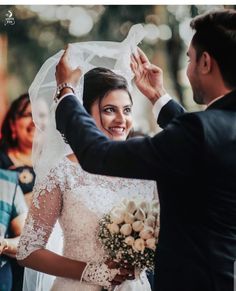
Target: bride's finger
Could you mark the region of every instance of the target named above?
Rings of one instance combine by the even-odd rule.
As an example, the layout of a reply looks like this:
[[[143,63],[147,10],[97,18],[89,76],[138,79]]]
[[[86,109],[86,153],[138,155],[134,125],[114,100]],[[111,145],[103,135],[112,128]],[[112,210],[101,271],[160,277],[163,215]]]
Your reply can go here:
[[[104,263],[111,269],[119,268],[119,263],[113,260],[108,260]]]
[[[134,269],[130,270],[128,269],[120,268],[119,271],[119,275],[129,278],[127,277],[130,277],[134,276]]]
[[[116,275],[112,282],[112,283],[115,282],[118,284],[120,284],[126,280],[127,280],[127,276],[120,275]]]
[[[120,273],[121,274],[117,274],[114,279],[113,278],[112,285],[115,281],[118,284],[120,284],[126,280],[134,280],[135,278],[135,277],[134,273],[128,273],[124,274]]]

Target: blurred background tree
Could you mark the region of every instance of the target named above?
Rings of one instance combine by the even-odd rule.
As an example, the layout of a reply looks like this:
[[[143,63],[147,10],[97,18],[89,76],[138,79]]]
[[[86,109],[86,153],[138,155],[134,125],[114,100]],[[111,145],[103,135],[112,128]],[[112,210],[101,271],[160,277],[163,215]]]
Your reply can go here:
[[[142,23],[146,31],[147,35],[140,46],[147,54],[151,61],[163,68],[166,87],[169,93],[176,97],[187,109],[192,110],[198,109],[197,105],[192,102],[191,92],[185,72],[186,64],[186,50],[192,35],[189,25],[191,18],[210,9],[223,6],[187,5],[103,5],[82,6],[66,5],[44,5],[40,6],[34,5],[29,6],[21,5],[12,6],[0,5],[0,89],[1,110],[0,123],[8,103],[28,89],[37,72],[46,59],[58,51],[64,48],[67,43],[93,40],[114,41],[120,41],[124,39],[133,24]],[[136,115],[141,122],[137,127],[145,132],[155,132],[157,129],[152,117],[148,113],[151,105],[142,98],[137,98]],[[7,22],[10,13],[14,23]],[[234,8],[233,6],[224,6]]]

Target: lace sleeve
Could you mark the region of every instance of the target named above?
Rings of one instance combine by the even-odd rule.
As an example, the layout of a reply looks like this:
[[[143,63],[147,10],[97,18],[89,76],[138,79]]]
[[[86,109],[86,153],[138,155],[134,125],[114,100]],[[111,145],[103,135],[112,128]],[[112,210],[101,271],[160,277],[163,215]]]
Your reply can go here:
[[[29,211],[21,237],[18,245],[17,256],[17,260],[22,260],[29,256],[33,252],[38,249],[45,248],[50,235],[57,220],[60,214],[62,206],[62,191],[61,187],[62,181],[58,180],[54,172],[50,174],[52,175],[47,176],[40,184],[36,184],[34,188],[33,201]]]

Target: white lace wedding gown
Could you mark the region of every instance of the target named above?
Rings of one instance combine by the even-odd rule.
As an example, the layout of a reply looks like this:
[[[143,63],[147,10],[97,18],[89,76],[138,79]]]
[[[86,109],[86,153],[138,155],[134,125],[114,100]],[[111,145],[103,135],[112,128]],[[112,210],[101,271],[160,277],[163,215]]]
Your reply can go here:
[[[63,234],[63,255],[69,258],[85,262],[99,262],[104,260],[104,251],[100,243],[97,238],[98,227],[98,223],[103,214],[108,213],[112,207],[119,204],[123,198],[145,199],[150,202],[153,198],[157,199],[156,182],[150,181],[118,178],[96,175],[87,173],[77,164],[65,157],[46,177],[43,182],[35,186],[33,204],[29,212],[23,233],[20,240],[17,257],[19,259],[24,259],[34,251],[41,248],[45,248],[50,235],[58,218]],[[51,290],[63,291],[67,290],[74,291],[101,291],[101,286],[83,283],[78,280],[74,280],[66,278],[57,277],[53,283]],[[145,273],[142,273],[142,280],[125,281],[117,290],[132,291],[142,291],[151,290],[147,279]]]

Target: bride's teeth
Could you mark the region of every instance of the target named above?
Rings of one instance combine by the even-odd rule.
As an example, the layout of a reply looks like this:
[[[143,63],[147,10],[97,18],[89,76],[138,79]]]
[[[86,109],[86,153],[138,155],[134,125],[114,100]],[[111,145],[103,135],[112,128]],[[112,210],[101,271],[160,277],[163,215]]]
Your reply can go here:
[[[120,133],[124,132],[124,128],[120,128],[116,127],[115,128],[111,128],[112,131]]]

